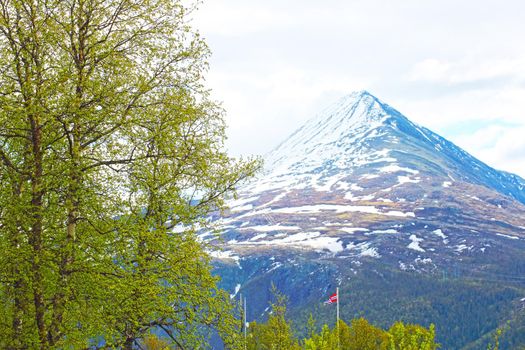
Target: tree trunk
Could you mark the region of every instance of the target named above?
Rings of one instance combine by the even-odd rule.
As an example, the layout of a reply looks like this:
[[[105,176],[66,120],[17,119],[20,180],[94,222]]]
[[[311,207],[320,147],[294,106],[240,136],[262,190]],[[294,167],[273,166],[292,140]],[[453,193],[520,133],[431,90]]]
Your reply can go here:
[[[124,350],[133,350],[133,347],[134,339],[128,336],[124,344],[123,349]]]
[[[19,265],[19,260],[12,260],[11,263],[12,264],[11,271],[12,276],[16,276],[13,285],[14,305],[12,325],[13,329],[13,333],[12,346],[18,349],[24,350],[28,348],[24,343],[24,315],[26,315],[28,311],[28,301],[26,300],[27,292],[27,284],[24,280],[23,275],[23,271]],[[22,233],[18,230],[22,225],[17,215],[13,213],[13,217],[17,217],[16,222],[10,229],[11,236],[10,241],[11,250],[17,254],[20,252],[22,243],[21,237]],[[21,184],[23,180],[21,176],[13,176],[12,197],[15,201],[20,202],[21,200]]]
[[[43,197],[43,186],[42,182],[43,170],[42,139],[42,132],[38,116],[35,115],[30,117],[33,164],[33,169],[31,177],[31,212],[32,220],[30,242],[33,252],[31,261],[33,277],[33,297],[35,309],[35,317],[37,326],[41,349],[47,349],[47,331],[45,321],[45,312],[46,310],[44,298],[42,268],[41,264],[43,249],[42,243],[43,225],[42,215]]]

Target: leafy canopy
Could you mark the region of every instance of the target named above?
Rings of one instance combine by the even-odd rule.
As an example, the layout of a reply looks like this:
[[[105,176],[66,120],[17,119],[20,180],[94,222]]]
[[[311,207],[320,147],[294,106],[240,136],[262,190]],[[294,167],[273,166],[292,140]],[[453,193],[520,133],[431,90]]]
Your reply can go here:
[[[222,109],[213,102],[202,84],[209,52],[205,43],[188,24],[188,14],[196,8],[178,0],[0,0],[0,208],[0,348],[38,348],[133,347],[153,329],[164,330],[173,343],[189,348],[204,347],[207,329],[216,329],[231,348],[237,343],[236,326],[228,296],[216,288],[216,278],[211,275],[209,259],[194,234],[195,229],[207,225],[206,214],[222,207],[224,198],[242,180],[254,172],[256,163],[231,160],[223,150],[225,128]]]

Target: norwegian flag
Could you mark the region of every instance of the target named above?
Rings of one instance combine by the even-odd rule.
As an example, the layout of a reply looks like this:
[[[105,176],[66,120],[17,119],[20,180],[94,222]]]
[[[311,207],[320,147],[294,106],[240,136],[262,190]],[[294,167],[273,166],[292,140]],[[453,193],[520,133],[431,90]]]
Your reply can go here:
[[[331,295],[328,300],[323,303],[327,304],[331,304],[339,302],[338,301],[338,297],[337,293],[335,293]]]

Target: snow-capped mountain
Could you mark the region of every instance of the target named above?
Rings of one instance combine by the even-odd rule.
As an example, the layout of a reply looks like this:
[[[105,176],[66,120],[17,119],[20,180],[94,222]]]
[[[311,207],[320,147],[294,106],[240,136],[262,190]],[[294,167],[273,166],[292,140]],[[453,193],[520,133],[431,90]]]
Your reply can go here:
[[[508,275],[525,274],[525,180],[516,175],[495,170],[435,133],[410,121],[399,112],[364,90],[346,96],[307,122],[265,157],[265,170],[255,179],[240,189],[238,199],[230,201],[230,211],[213,217],[219,228],[221,239],[213,232],[200,233],[203,240],[219,246],[221,250],[212,253],[218,260],[217,270],[223,279],[223,285],[235,295],[238,291],[255,293],[261,301],[251,311],[251,318],[262,317],[268,296],[265,291],[273,281],[286,291],[300,289],[302,295],[293,300],[297,307],[316,295],[326,293],[328,286],[343,286],[361,273],[372,270],[381,275],[388,271],[445,276],[452,266],[466,276],[485,279],[503,271]]]
[[[397,233],[394,237],[406,237],[411,240],[405,247],[421,252],[419,237],[435,231],[464,229],[477,232],[479,220],[489,221],[483,231],[519,239],[525,235],[524,205],[525,199],[524,180],[517,176],[495,170],[433,132],[413,123],[397,111],[365,91],[350,94],[309,121],[267,155],[263,174],[240,190],[239,199],[230,202],[230,213],[223,219],[223,236],[234,251],[239,247],[271,248],[289,246],[317,249],[340,253],[355,249],[355,238],[361,236],[367,243],[361,243],[361,254],[382,255],[373,243],[378,237],[374,234]],[[466,249],[462,238],[449,247],[456,250]],[[423,223],[424,231],[415,233],[406,225],[419,227]],[[467,246],[478,249],[484,248],[478,244]],[[450,245],[455,239],[447,239]]]
[[[450,142],[429,130],[413,123],[397,111],[365,91],[359,91],[346,96],[309,121],[266,156],[266,175],[247,189],[255,192],[265,189],[315,188],[322,190],[330,190],[333,185],[345,186],[340,179],[352,173],[366,173],[371,176],[387,172],[395,172],[397,166],[402,164],[454,182],[458,180],[481,185],[496,190],[525,204],[525,181],[517,176],[495,170],[470,155]],[[423,164],[429,169],[421,169]]]

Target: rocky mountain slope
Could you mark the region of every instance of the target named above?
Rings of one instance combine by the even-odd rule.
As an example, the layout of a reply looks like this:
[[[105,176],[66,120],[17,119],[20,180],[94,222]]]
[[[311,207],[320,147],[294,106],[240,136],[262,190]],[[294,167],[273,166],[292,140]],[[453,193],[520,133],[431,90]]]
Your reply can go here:
[[[397,111],[365,91],[350,94],[309,121],[265,157],[265,171],[256,179],[240,189],[238,199],[230,201],[229,212],[216,214],[211,218],[219,230],[200,232],[201,239],[221,249],[212,253],[224,287],[230,289],[233,297],[240,292],[249,296],[249,319],[264,318],[271,283],[293,297],[290,303],[292,315],[299,320],[314,309],[322,317],[329,317],[330,311],[318,308],[324,297],[338,286],[352,297],[341,300],[348,319],[362,314],[386,326],[395,319],[424,323],[436,322],[445,348],[466,349],[519,310],[525,284],[525,180],[515,175],[495,170],[435,133],[413,123]],[[471,304],[471,313],[484,320],[478,326],[456,324],[455,309]],[[481,315],[488,308],[494,309],[488,318]]]

